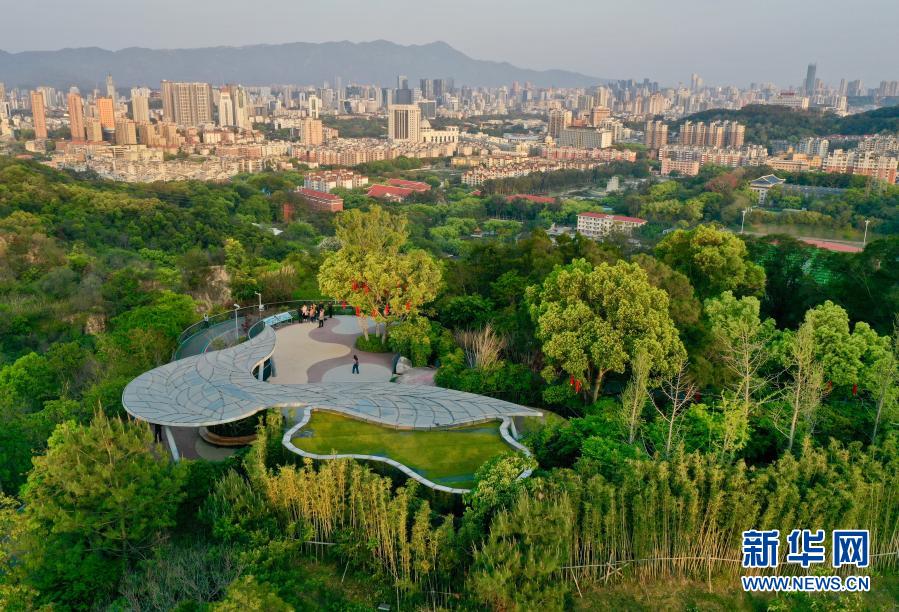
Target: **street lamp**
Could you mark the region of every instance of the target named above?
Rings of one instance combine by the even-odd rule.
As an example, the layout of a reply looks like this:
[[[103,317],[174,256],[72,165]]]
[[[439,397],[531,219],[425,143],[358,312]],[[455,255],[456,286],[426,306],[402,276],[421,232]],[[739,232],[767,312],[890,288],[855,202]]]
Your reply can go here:
[[[740,234],[743,234],[744,232],[745,217],[748,211],[749,210],[745,209],[743,211],[742,209],[741,227]]]
[[[235,319],[235,341],[236,343],[239,338],[238,317],[238,310],[240,309],[240,305],[238,304],[234,304]]]
[[[870,220],[866,219],[865,222],[865,227],[863,241],[863,248],[866,244],[867,233],[868,231],[868,226],[870,222]]]
[[[261,297],[262,297],[260,292],[255,292],[255,294],[258,298],[258,308],[260,312],[260,314],[263,310],[263,306]]]

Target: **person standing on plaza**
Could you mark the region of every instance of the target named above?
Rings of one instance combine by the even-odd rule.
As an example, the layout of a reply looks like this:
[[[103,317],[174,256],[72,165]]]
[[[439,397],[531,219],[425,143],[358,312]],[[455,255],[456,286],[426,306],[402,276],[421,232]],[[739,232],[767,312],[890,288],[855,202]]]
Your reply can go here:
[[[318,325],[319,329],[324,327],[325,313],[324,308],[323,306],[319,308],[318,315]]]
[[[307,304],[303,304],[303,305],[300,312],[301,316],[301,322],[306,322],[308,314]]]
[[[353,356],[353,360],[354,362],[352,368],[352,374],[359,374],[359,361],[358,356],[354,354]]]

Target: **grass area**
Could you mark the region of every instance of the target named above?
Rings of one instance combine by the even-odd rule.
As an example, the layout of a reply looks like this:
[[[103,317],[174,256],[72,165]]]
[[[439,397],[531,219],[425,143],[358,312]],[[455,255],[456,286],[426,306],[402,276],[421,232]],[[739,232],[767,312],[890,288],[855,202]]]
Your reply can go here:
[[[384,456],[402,463],[433,482],[451,487],[468,488],[472,486],[474,473],[485,461],[497,455],[512,451],[499,434],[499,422],[495,422],[438,430],[399,430],[361,421],[330,412],[318,410],[313,412],[310,422],[291,441],[300,449],[317,454],[364,454]]]

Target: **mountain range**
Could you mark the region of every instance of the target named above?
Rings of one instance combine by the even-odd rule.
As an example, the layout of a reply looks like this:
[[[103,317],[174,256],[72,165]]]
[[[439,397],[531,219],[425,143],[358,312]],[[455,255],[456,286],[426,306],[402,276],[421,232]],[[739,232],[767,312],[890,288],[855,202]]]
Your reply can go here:
[[[509,63],[474,59],[443,42],[407,46],[379,40],[359,43],[348,42],[265,44],[237,47],[226,46],[190,49],[151,49],[135,47],[114,51],[93,47],[11,53],[0,51],[0,81],[11,87],[33,87],[47,85],[64,88],[74,85],[89,89],[102,86],[107,74],[112,74],[117,87],[156,86],[162,80],[268,85],[280,83],[319,84],[328,81],[333,85],[337,76],[344,82],[374,83],[395,87],[397,74],[408,75],[411,84],[417,85],[419,78],[454,78],[456,83],[477,86],[497,86],[529,81],[536,86],[584,87],[601,83],[603,79],[565,70],[534,70],[518,67]]]

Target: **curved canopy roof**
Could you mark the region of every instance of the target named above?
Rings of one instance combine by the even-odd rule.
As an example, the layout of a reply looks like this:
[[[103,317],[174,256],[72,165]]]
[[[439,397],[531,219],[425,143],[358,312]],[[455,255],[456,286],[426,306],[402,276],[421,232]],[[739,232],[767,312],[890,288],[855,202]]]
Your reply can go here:
[[[343,382],[282,385],[258,381],[251,372],[272,355],[276,341],[275,332],[267,326],[258,336],[234,347],[184,358],[146,372],[130,382],[123,392],[122,402],[127,412],[138,419],[167,426],[208,426],[236,421],[270,407],[311,407],[339,412],[362,419],[402,428],[422,429],[477,422],[511,416],[541,416],[539,411],[501,400],[459,391],[428,386],[404,385],[386,382],[347,383]]]

